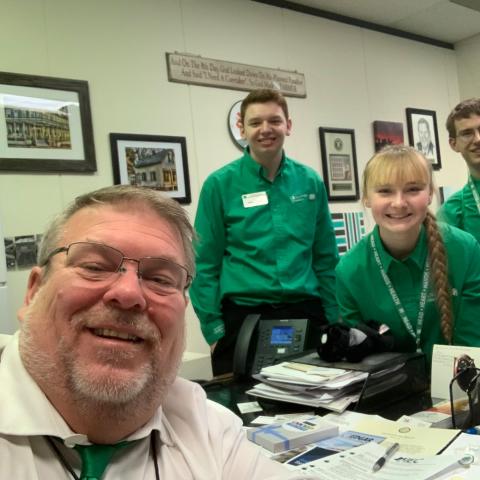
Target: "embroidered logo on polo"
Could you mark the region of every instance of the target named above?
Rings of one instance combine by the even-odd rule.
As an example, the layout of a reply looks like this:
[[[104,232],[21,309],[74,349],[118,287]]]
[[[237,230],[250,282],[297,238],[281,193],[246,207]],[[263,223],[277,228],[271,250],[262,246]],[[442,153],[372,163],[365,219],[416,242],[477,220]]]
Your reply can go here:
[[[315,193],[303,193],[305,194],[292,195],[291,194],[290,199],[292,203],[296,203],[304,201],[308,199],[309,201],[315,200],[316,196]]]

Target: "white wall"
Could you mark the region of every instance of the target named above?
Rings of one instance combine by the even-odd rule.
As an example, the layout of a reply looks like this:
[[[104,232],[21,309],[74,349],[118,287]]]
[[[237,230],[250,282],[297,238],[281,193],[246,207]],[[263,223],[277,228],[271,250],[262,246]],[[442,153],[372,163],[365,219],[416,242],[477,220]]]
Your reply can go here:
[[[318,127],[354,128],[360,173],[367,160],[373,153],[372,121],[403,121],[406,139],[405,107],[432,109],[437,112],[443,169],[436,174],[438,184],[462,186],[467,171],[449,148],[443,123],[449,111],[460,99],[455,52],[244,0],[51,0],[0,0],[0,71],[89,80],[98,171],[95,175],[76,175],[0,173],[0,217],[4,219],[4,234],[11,236],[41,232],[48,219],[76,195],[113,182],[108,137],[109,132],[175,135],[186,136],[193,202],[186,208],[193,219],[201,185],[209,173],[241,154],[230,139],[227,129],[227,114],[232,104],[245,96],[245,92],[169,83],[167,79],[165,52],[186,52],[212,58],[302,72],[306,75],[307,99],[289,99],[294,128],[286,146],[288,153],[321,173],[321,164]],[[189,308],[187,349],[206,353],[208,349],[202,338],[193,311]],[[27,271],[9,273],[12,306],[16,308],[22,301]],[[335,203],[330,206],[333,212],[360,207],[358,203]]]
[[[458,43],[455,47],[458,71],[460,95],[461,99],[465,99],[473,97],[480,97],[480,62],[478,61],[480,49],[480,35],[477,35]]]

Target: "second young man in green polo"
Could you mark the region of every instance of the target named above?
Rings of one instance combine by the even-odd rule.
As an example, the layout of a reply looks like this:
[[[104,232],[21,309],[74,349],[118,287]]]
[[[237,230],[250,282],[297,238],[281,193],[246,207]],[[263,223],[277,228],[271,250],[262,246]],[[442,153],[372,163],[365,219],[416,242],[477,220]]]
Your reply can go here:
[[[471,98],[460,103],[453,109],[448,118],[446,124],[449,135],[449,142],[452,149],[462,155],[466,163],[469,173],[468,183],[461,190],[453,194],[440,208],[437,215],[439,219],[470,233],[480,242],[480,98]]]

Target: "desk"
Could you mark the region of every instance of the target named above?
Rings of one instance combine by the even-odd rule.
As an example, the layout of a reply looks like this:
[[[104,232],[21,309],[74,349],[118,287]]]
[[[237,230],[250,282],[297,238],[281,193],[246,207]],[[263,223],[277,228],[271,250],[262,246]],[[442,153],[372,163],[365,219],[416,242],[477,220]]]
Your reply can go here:
[[[331,412],[325,409],[316,409],[312,407],[275,401],[252,396],[245,393],[255,382],[251,380],[241,382],[237,381],[231,379],[204,385],[205,390],[209,399],[221,404],[233,412],[240,417],[245,425],[249,425],[258,415],[266,415],[271,416],[282,413],[291,413],[314,412],[319,415],[324,415]],[[426,409],[432,407],[432,401],[428,390],[420,393],[415,393],[399,401],[395,401],[372,412],[380,415],[385,418],[392,420],[396,420],[403,415],[409,415]],[[251,402],[256,400],[262,408],[263,412],[241,414],[237,406],[238,403]],[[355,411],[355,404],[351,409]]]

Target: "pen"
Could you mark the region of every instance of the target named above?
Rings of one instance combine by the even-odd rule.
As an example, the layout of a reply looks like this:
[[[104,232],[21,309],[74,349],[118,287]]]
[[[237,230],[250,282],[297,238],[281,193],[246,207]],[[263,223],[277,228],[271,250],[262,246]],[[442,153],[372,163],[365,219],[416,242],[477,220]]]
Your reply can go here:
[[[378,459],[373,466],[373,472],[377,472],[379,470],[384,466],[388,459],[392,457],[398,450],[400,446],[399,443],[394,443],[386,450],[385,454]]]

